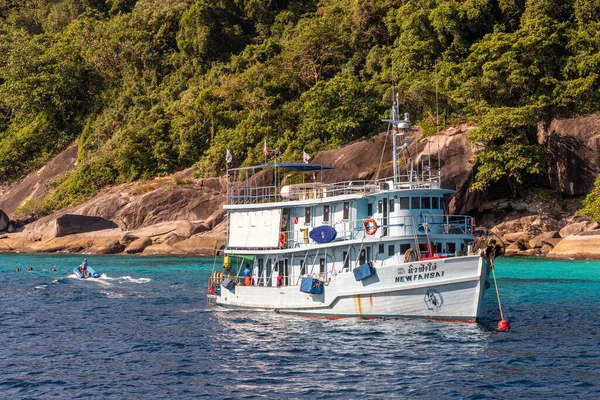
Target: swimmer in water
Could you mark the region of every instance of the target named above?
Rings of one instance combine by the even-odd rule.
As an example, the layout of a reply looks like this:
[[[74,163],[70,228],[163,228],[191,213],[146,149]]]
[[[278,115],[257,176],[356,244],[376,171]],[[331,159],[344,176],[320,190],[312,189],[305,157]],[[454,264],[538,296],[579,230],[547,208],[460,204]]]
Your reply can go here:
[[[47,271],[47,268],[43,268],[42,272],[43,271]]]
[[[20,272],[21,270],[22,269],[17,267],[15,270],[15,272]]]
[[[28,272],[30,272],[34,271],[33,267],[29,267]]]
[[[56,272],[57,271],[56,266],[53,266],[52,270],[51,268],[51,271]]]

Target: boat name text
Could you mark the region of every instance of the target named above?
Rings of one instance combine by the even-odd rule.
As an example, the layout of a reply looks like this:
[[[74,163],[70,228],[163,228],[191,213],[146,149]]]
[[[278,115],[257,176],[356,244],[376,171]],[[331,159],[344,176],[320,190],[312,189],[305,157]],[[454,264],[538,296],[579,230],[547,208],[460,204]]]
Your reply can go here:
[[[437,271],[437,264],[429,262],[430,263],[421,263],[417,266],[410,264],[406,273],[405,268],[398,268],[398,274],[399,276],[395,277],[395,283],[415,281],[418,280],[436,278],[444,276],[444,271]],[[408,276],[406,274],[408,271]]]

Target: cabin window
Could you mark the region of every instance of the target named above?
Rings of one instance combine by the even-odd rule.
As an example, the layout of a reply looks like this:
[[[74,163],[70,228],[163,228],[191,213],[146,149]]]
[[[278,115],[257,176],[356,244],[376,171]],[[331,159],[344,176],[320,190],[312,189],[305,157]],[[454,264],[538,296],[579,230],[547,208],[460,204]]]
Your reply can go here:
[[[344,220],[348,220],[349,218],[349,213],[350,203],[348,202],[344,202],[343,207],[343,218]]]
[[[395,245],[389,245],[388,248],[388,256],[393,256],[395,253]]]
[[[300,275],[305,275],[306,273],[306,266],[304,262],[304,260],[300,260]]]
[[[379,254],[383,254],[385,250],[385,245],[382,243],[380,243],[378,247],[378,252]]]
[[[411,200],[411,208],[414,209],[419,209],[420,207],[420,197],[412,197]]]
[[[432,200],[432,209],[439,209],[439,198],[435,197],[434,197],[430,200]]]
[[[390,213],[394,212],[394,199],[390,199],[389,202],[389,211]]]
[[[400,200],[400,209],[409,209],[409,198],[407,197],[401,197]]]
[[[447,243],[446,246],[446,253],[453,254],[456,252],[456,244],[454,243]]]
[[[329,222],[330,206],[328,205],[324,205],[323,210],[323,222]]]
[[[308,225],[310,224],[311,214],[311,209],[310,207],[306,207],[305,210],[305,224]]]
[[[366,262],[366,256],[365,249],[363,249],[360,251],[359,260],[359,265],[364,265]]]
[[[379,200],[378,203],[378,213],[382,214],[380,213],[384,212],[382,210],[383,205],[383,201],[381,200]]]
[[[349,261],[348,254],[347,252],[343,252],[343,256],[344,268],[345,270],[349,270]]]
[[[409,244],[400,244],[400,248],[399,252],[402,254],[406,253],[411,247],[411,245]]]
[[[373,214],[373,205],[372,203],[368,203],[367,206],[367,214],[368,216],[372,216]]]
[[[421,200],[421,208],[424,209],[430,209],[430,198],[428,197],[422,197]]]
[[[320,258],[319,265],[319,270],[320,274],[324,274],[325,272],[325,260],[324,258]]]

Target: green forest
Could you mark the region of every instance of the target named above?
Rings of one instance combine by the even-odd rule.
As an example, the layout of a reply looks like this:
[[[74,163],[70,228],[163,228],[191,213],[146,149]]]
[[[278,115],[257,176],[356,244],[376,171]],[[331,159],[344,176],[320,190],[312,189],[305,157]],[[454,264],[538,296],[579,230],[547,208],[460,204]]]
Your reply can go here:
[[[546,170],[544,156],[535,139],[537,121],[600,112],[600,0],[245,0],[0,0],[0,182],[13,182],[41,166],[75,141],[80,149],[77,167],[54,183],[52,193],[38,205],[41,212],[49,212],[88,198],[104,186],[159,176],[194,165],[197,176],[215,176],[224,172],[226,148],[233,154],[233,167],[263,162],[263,142],[280,151],[282,161],[301,161],[303,150],[311,155],[384,130],[380,122],[392,101],[392,81],[400,98],[400,111],[410,113],[427,134],[462,123],[477,124],[469,139],[485,146],[477,156],[478,168],[474,189],[484,189],[491,183],[505,179],[515,188]]]

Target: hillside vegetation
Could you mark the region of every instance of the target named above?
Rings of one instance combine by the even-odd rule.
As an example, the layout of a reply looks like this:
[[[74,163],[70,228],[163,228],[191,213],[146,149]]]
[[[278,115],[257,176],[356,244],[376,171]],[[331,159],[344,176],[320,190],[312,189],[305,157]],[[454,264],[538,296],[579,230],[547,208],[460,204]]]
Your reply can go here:
[[[543,153],[535,142],[537,121],[600,111],[600,0],[325,0],[321,1],[247,0],[0,0],[0,182],[10,182],[37,168],[76,140],[81,151],[76,168],[54,184],[54,191],[34,209],[41,213],[73,204],[92,195],[107,185],[152,177],[195,165],[199,176],[214,176],[224,171],[226,148],[232,150],[234,166],[263,162],[263,141],[280,150],[280,160],[297,161],[306,153],[329,149],[382,130],[380,121],[392,100],[391,84],[394,80],[402,108],[429,134],[440,128],[466,122],[478,125],[469,138],[486,146],[477,157],[479,165],[475,189],[484,189],[489,183],[504,180],[513,190],[545,170]]]

